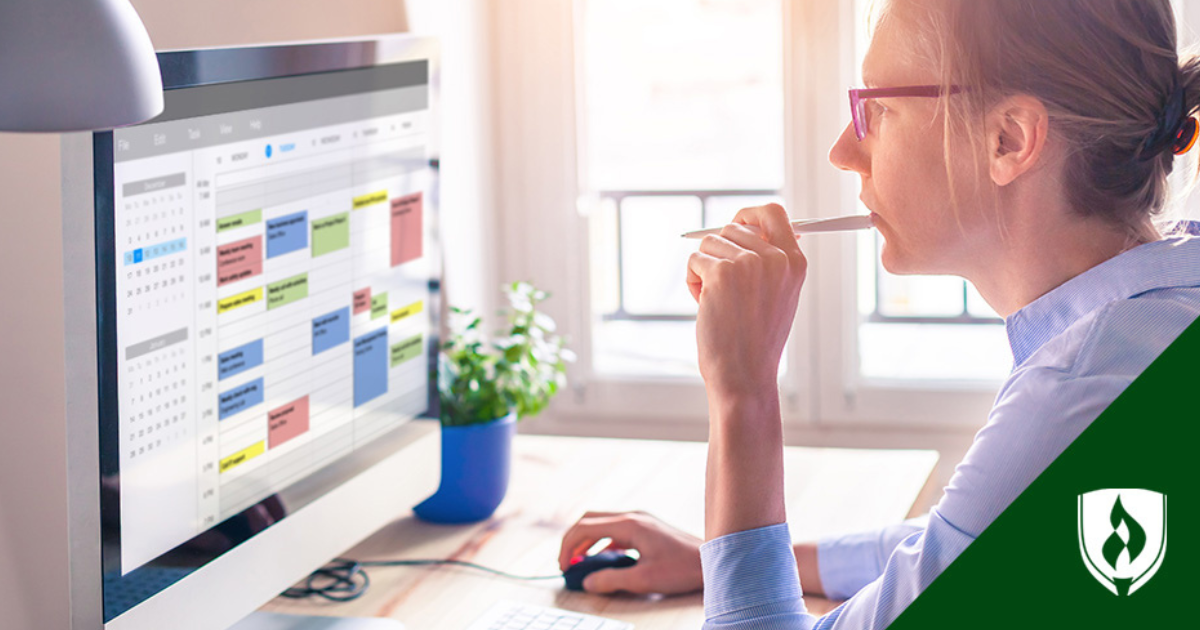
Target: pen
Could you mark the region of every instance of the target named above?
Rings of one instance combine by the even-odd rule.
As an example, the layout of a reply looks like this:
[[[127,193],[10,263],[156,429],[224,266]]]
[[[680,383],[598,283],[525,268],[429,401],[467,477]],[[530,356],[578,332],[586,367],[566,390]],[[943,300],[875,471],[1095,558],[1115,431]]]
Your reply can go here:
[[[802,234],[859,230],[871,228],[873,224],[870,215],[854,215],[841,217],[798,220],[790,222],[796,234]],[[683,233],[682,238],[697,239],[709,234],[717,234],[724,228],[711,228],[702,230]]]

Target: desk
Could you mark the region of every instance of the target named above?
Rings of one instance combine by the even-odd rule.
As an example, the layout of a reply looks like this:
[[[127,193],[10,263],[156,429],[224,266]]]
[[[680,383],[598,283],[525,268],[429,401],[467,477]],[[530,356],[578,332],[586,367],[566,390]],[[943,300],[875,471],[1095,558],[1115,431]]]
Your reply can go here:
[[[514,461],[508,496],[492,519],[474,525],[438,526],[421,522],[406,514],[343,555],[353,559],[453,558],[528,576],[558,574],[557,559],[561,535],[584,511],[644,510],[697,535],[703,534],[705,444],[520,435],[514,443]],[[703,621],[701,594],[674,597],[602,596],[564,591],[562,581],[517,582],[460,567],[370,568],[371,588],[361,599],[347,603],[275,599],[262,610],[299,614],[397,618],[412,630],[463,630],[499,598],[567,609],[631,622],[640,630],[700,628]],[[785,451],[787,510],[794,541],[886,525],[906,518],[927,482],[937,459],[936,452],[788,447]],[[832,610],[836,603],[810,596],[805,601],[818,615]]]

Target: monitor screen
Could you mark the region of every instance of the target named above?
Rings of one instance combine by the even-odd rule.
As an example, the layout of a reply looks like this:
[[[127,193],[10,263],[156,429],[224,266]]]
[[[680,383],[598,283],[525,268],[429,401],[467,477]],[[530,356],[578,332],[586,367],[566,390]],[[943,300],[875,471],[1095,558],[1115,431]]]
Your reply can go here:
[[[419,60],[278,76],[278,70],[247,80],[255,68],[232,69],[225,80],[196,80],[196,59],[166,55],[160,56],[167,88],[165,113],[147,123],[95,136],[102,552],[105,622],[115,618],[395,452],[388,436],[415,418],[436,416],[434,364],[438,275],[433,208],[436,203],[429,61]]]

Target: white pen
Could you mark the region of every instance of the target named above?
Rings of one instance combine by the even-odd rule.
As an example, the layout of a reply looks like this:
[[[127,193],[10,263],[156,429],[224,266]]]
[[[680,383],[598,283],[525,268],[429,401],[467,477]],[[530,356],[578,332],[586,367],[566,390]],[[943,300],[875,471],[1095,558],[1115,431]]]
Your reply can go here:
[[[794,233],[802,234],[847,231],[868,229],[874,226],[870,215],[854,215],[841,217],[798,220],[791,222]],[[719,227],[684,233],[681,237],[697,239],[709,234],[718,234],[723,228]],[[752,230],[755,226],[749,226]]]

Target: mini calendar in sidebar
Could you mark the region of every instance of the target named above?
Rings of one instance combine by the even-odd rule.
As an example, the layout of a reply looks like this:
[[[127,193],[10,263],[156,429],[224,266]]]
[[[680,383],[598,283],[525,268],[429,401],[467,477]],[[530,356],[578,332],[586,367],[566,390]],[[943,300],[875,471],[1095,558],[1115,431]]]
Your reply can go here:
[[[191,284],[192,273],[191,176],[185,171],[125,183],[116,201],[116,219],[118,314],[122,322],[118,335],[121,355],[118,360],[120,397],[122,466],[136,466],[177,447],[187,446],[193,438],[194,341],[190,326],[180,326],[192,313],[194,288]]]
[[[187,300],[185,267],[188,248],[187,229],[187,200],[183,190],[167,190],[162,192],[145,194],[125,198],[119,219],[123,226],[125,250],[119,272],[126,276],[123,315],[132,315],[136,312],[151,311]]]

